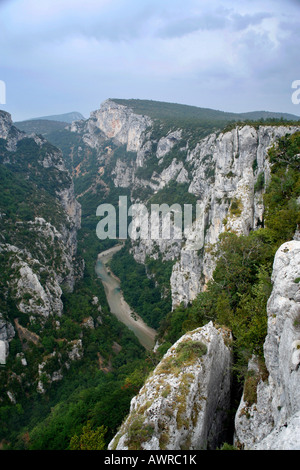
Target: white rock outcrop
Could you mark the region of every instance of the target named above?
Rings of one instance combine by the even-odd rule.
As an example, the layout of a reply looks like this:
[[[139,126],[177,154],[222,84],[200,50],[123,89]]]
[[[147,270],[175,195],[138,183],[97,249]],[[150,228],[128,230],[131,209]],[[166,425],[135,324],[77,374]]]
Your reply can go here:
[[[8,137],[12,124],[12,122],[11,115],[8,113],[4,111],[1,111],[0,118],[0,138],[5,139]]]
[[[5,364],[9,353],[9,343],[14,336],[15,336],[15,332],[13,327],[10,322],[5,321],[5,320],[2,313],[0,313],[0,364]]]
[[[300,450],[300,293],[300,241],[294,240],[283,244],[278,250],[274,260],[272,279],[273,289],[267,305],[268,321],[268,330],[264,346],[265,363],[269,377],[265,380],[259,379],[257,386],[257,400],[249,405],[243,398],[238,409],[235,420],[235,444],[245,449],[270,450]],[[258,372],[253,364],[248,367],[254,372]]]
[[[102,103],[100,109],[91,112],[89,119],[83,122],[79,121],[74,122],[70,127],[70,131],[83,133],[85,142],[93,148],[97,148],[99,139],[107,138],[108,139],[114,139],[121,144],[126,144],[127,151],[132,151],[136,152],[140,150],[142,146],[142,141],[143,135],[147,128],[151,125],[152,121],[149,117],[136,114],[130,108],[116,103],[112,100],[108,99]]]
[[[108,449],[125,450],[147,450],[214,449],[223,441],[225,424],[230,404],[231,374],[231,336],[229,332],[224,330],[215,328],[211,322],[203,327],[185,334],[170,348],[136,397],[132,399],[129,415],[117,434],[109,445]]]
[[[106,100],[101,106],[100,110],[95,111],[91,113],[91,117],[94,118],[96,125],[108,138],[115,138],[122,144],[127,144],[127,151],[138,151],[141,146],[141,138],[143,134],[152,121],[149,117],[135,114],[129,107],[118,104],[111,100]]]
[[[172,132],[171,132],[166,136],[161,138],[158,143],[157,148],[156,155],[158,159],[160,159],[166,155],[173,148],[175,144],[181,140],[182,131],[181,130],[177,130]]]

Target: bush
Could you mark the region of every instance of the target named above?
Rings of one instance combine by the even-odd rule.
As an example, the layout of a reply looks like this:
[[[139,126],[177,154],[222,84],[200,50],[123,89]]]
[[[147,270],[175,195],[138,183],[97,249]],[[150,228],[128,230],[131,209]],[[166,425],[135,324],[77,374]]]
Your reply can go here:
[[[142,443],[147,441],[152,436],[154,432],[154,428],[152,426],[145,424],[144,416],[138,415],[134,417],[127,430],[127,435],[128,435],[127,439],[125,443],[128,447],[129,450],[142,450]]]
[[[265,180],[264,173],[265,172],[260,172],[258,175],[256,182],[254,186],[254,191],[256,192],[261,191],[264,187]]]
[[[201,357],[207,353],[207,346],[203,343],[199,341],[188,340],[188,341],[181,342],[177,347],[176,350],[177,357],[176,362],[180,364],[186,363]]]
[[[104,450],[106,447],[104,436],[106,432],[106,428],[103,426],[99,427],[95,430],[92,429],[92,425],[89,420],[86,425],[83,427],[82,432],[80,436],[75,435],[71,438],[70,445],[70,450]]]

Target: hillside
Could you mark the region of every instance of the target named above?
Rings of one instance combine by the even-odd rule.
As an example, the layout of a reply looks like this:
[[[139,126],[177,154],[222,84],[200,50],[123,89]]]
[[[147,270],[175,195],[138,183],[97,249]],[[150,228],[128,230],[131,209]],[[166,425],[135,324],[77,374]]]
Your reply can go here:
[[[255,121],[260,120],[270,119],[294,121],[298,121],[300,117],[292,114],[264,111],[258,111],[239,113],[225,112],[208,108],[204,108],[187,105],[164,102],[147,100],[129,99],[116,99],[112,98],[112,101],[130,108],[136,113],[146,115],[154,119],[167,120],[171,119],[175,122],[183,121],[197,121],[198,123],[205,121],[214,121],[218,124],[231,121],[240,121],[251,120]]]
[[[14,128],[9,113],[0,112],[1,128],[0,143],[1,200],[0,204],[1,218],[0,260],[2,276],[1,281],[0,319],[1,323],[1,342],[4,352],[1,358],[1,364],[7,364],[7,369],[13,371],[19,368],[20,357],[31,353],[30,342],[41,348],[40,353],[21,374],[18,388],[11,385],[12,379],[5,369],[1,370],[1,388],[2,402],[9,391],[12,401],[19,399],[22,388],[29,380],[28,391],[37,386],[39,382],[38,363],[47,348],[45,345],[51,318],[60,317],[63,311],[62,290],[73,291],[75,283],[81,275],[81,263],[77,259],[77,233],[80,226],[80,206],[75,198],[72,179],[65,167],[59,150],[40,137],[34,136],[30,137]],[[66,349],[71,348],[69,343]]]
[[[32,120],[40,120],[55,121],[71,123],[74,121],[79,120],[85,120],[84,116],[80,113],[76,111],[71,112],[57,115],[44,116],[40,117],[32,118]]]
[[[37,134],[42,135],[46,137],[53,132],[59,130],[63,129],[69,124],[66,122],[47,120],[41,120],[37,119],[35,120],[31,120],[19,122],[14,123],[15,127],[24,132],[28,134],[34,133]]]
[[[53,132],[65,129],[67,125],[77,120],[85,120],[81,113],[76,112],[72,112],[58,115],[49,116],[33,118],[25,121],[14,122],[15,127],[24,132],[28,134],[34,133],[42,135],[48,138]]]

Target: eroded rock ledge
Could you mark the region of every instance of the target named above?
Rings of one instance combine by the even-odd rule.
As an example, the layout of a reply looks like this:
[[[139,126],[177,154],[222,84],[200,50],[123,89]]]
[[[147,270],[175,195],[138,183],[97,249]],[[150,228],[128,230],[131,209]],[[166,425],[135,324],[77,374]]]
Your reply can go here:
[[[203,327],[195,330],[184,335],[170,348],[138,394],[131,402],[130,414],[114,438],[109,445],[108,449],[129,450],[145,450],[214,449],[222,441],[230,400],[231,376],[231,335],[227,330],[217,329],[211,322]]]

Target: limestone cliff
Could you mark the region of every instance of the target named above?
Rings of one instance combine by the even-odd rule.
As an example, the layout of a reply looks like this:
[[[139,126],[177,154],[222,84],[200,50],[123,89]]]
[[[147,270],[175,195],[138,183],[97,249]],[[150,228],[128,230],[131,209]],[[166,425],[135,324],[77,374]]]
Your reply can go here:
[[[245,449],[270,450],[300,450],[300,308],[300,291],[299,287],[300,273],[300,241],[294,240],[282,245],[277,252],[275,257],[272,277],[273,289],[267,305],[268,321],[268,331],[264,345],[264,354],[267,373],[262,373],[254,357],[249,364],[250,377],[246,383],[243,397],[236,415],[235,424],[235,444]],[[251,381],[253,390],[250,399],[248,398],[247,389]]]
[[[119,105],[110,100],[106,100],[101,106],[99,110],[93,111],[87,121],[75,121],[70,126],[70,131],[82,133],[86,142],[91,146],[97,148],[98,144],[101,139],[113,139],[122,144],[126,144],[127,151],[133,151],[138,152],[141,148],[143,134],[152,121],[149,117],[137,115],[130,109],[125,106]]]
[[[132,401],[129,415],[119,431],[110,444],[108,449],[127,450],[145,450],[214,449],[219,445],[226,434],[226,421],[230,403],[231,375],[231,334],[224,330],[215,328],[211,322],[205,326],[194,331],[187,333],[182,337],[170,348],[138,394]]]

